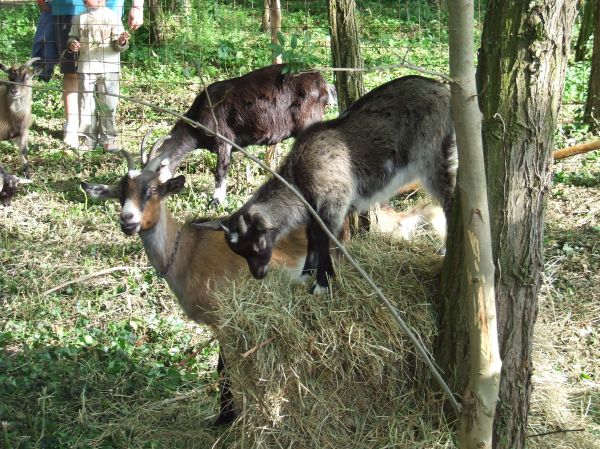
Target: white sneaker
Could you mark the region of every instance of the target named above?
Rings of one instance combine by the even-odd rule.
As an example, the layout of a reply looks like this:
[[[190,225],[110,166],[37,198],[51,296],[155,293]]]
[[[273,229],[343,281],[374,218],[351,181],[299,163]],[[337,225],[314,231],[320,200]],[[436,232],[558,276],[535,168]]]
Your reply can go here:
[[[72,148],[78,148],[80,144],[79,140],[79,136],[77,132],[65,132],[63,140],[63,142],[67,145]]]

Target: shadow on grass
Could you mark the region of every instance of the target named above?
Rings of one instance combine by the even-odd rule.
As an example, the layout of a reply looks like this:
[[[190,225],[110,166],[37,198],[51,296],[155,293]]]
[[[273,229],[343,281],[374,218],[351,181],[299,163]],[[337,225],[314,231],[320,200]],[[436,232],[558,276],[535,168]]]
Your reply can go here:
[[[156,447],[175,448],[210,447],[221,431],[210,426],[216,409],[217,382],[212,372],[207,370],[206,361],[185,363],[185,354],[173,358],[167,351],[155,348],[160,342],[161,334],[148,329],[134,331],[130,325],[116,325],[104,332],[92,328],[82,332],[75,329],[67,330],[55,325],[36,326],[38,334],[44,336],[30,346],[21,339],[23,328],[19,329],[19,323],[9,323],[8,329],[0,333],[0,417],[4,430],[4,448],[49,448],[104,447],[109,448]],[[70,340],[71,344],[61,345],[62,340]]]

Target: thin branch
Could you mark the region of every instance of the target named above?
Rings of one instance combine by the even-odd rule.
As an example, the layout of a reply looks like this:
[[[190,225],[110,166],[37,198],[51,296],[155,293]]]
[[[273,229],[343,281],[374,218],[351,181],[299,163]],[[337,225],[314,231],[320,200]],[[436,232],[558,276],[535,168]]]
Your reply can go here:
[[[177,363],[177,366],[180,368],[186,365],[193,359],[202,351],[206,348],[210,346],[215,340],[216,342],[216,337],[213,336],[206,342],[194,351],[183,360]]]
[[[553,156],[554,160],[564,159],[565,158],[576,155],[600,149],[600,139],[595,141],[576,145],[557,150],[554,151]]]
[[[529,438],[545,436],[553,434],[565,433],[570,432],[581,432],[587,430],[583,428],[580,428],[576,429],[561,429],[553,431],[545,432],[526,436]]]
[[[265,346],[277,338],[274,336],[265,340],[242,354],[242,358],[246,358],[255,352],[259,349]]]
[[[426,74],[438,77],[446,81],[451,84],[455,82],[453,79],[444,73],[428,69],[405,62],[388,65],[358,68],[342,68],[320,67],[305,70],[306,72],[315,71],[326,72],[330,71],[335,72],[362,72],[383,71],[402,67],[417,71]]]
[[[82,282],[92,278],[101,276],[112,272],[119,271],[126,271],[135,268],[130,266],[116,266],[118,267],[113,267],[93,273],[84,276],[65,282],[46,291],[41,294],[42,297],[49,295],[49,294],[62,289],[70,285]]]

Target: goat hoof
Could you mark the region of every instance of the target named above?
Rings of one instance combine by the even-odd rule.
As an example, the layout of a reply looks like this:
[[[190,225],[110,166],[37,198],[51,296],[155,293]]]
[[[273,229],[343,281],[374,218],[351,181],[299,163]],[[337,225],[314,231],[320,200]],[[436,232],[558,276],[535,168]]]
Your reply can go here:
[[[311,278],[311,275],[306,273],[304,273],[297,279],[299,283],[306,284],[307,286]]]
[[[236,418],[236,412],[232,410],[230,411],[221,412],[213,424],[214,427],[218,427],[227,426],[231,425]]]
[[[322,286],[316,283],[311,287],[310,292],[313,295],[325,295],[329,293],[329,287],[327,286]]]
[[[208,208],[217,208],[222,204],[221,200],[217,198],[213,198],[210,202],[208,206],[210,207]]]

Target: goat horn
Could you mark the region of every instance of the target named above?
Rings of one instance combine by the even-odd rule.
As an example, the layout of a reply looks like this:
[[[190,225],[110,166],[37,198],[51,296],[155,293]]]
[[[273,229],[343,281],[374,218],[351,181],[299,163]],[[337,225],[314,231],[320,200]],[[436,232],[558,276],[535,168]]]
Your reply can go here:
[[[167,158],[168,154],[163,153],[159,155],[159,156],[149,160],[145,166],[144,165],[144,170],[157,171],[159,168],[163,159]]]
[[[124,156],[127,161],[128,169],[128,171],[135,170],[135,165],[132,154],[125,150],[120,150],[121,154]]]
[[[146,144],[153,130],[154,129],[149,129],[145,134],[140,144],[140,157],[142,165],[143,166],[145,166],[149,159],[145,151]]]
[[[172,136],[168,135],[157,140],[152,147],[149,158],[151,160],[155,158],[156,152],[162,145],[165,141],[171,138],[171,137]]]
[[[30,58],[23,66],[23,67],[28,68],[35,62],[41,59],[40,57],[32,57],[34,58]]]
[[[223,224],[219,219],[218,222],[218,223],[220,227],[224,232],[226,234],[230,234],[230,231],[228,227]]]
[[[243,216],[244,215],[240,215],[239,218],[239,231],[242,235],[247,233],[248,232],[248,228]]]

